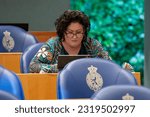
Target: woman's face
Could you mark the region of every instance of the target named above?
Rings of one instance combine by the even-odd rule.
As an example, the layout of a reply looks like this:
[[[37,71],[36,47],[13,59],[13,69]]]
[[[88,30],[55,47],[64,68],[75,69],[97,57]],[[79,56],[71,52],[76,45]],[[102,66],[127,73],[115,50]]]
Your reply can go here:
[[[65,35],[64,43],[65,43],[69,46],[73,48],[79,47],[80,46],[83,39],[84,34],[83,27],[80,23],[76,22],[71,23],[69,26],[68,26],[66,31],[64,35]]]

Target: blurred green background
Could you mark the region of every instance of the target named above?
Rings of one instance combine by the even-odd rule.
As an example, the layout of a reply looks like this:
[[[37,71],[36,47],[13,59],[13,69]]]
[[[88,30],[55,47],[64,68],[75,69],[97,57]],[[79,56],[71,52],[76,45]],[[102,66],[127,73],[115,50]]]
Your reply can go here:
[[[142,83],[143,85],[143,81],[144,75],[143,77],[144,61],[144,10],[144,0],[71,0],[71,9],[78,10],[82,11],[89,16],[91,24],[91,29],[89,35],[92,38],[98,39],[102,44],[105,49],[106,50],[107,50],[114,61],[121,65],[125,62],[127,62],[131,64],[134,68],[136,72],[140,72],[141,73]]]

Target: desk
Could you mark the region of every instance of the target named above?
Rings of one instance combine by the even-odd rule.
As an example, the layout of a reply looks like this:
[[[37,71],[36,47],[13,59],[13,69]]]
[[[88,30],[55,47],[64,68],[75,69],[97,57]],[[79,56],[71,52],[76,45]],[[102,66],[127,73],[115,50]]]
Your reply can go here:
[[[34,73],[36,74],[17,74],[20,78],[23,88],[25,96],[25,99],[28,100],[40,100],[45,99],[43,100],[52,99],[57,99],[56,84],[57,86],[56,82],[57,78],[57,74],[53,73],[49,74],[38,74]]]
[[[21,72],[20,69],[20,60],[22,53],[18,52],[10,52],[6,53],[0,53],[0,65],[1,65],[6,68],[10,70],[15,72],[16,73],[20,73]]]
[[[44,31],[30,31],[29,33],[33,35],[37,38],[39,42],[45,42],[52,37],[56,36],[57,35],[56,32]]]
[[[133,72],[133,74],[137,81],[138,85],[141,85],[141,79],[140,72]]]
[[[17,74],[20,78],[23,88],[25,96],[25,99],[28,100],[43,100],[41,99],[45,100],[52,99],[57,99],[57,75],[56,73],[46,74],[38,74],[34,73],[36,74]],[[140,85],[140,73],[138,72],[134,72],[136,73],[133,73],[137,80],[139,85]]]

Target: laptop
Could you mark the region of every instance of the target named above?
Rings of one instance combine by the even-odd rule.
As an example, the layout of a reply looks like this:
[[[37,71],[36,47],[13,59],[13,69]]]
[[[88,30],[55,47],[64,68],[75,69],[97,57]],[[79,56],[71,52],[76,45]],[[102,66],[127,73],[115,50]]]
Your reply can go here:
[[[92,56],[90,55],[59,55],[58,58],[58,69],[59,71],[63,69],[65,66],[65,65],[74,60],[84,58],[88,58]]]

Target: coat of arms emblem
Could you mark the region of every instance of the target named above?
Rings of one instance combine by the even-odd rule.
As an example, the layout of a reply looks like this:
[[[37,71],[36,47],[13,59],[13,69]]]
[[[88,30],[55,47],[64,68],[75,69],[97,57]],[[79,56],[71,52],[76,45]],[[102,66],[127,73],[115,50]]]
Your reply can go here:
[[[13,49],[15,44],[14,39],[10,36],[10,32],[6,31],[2,33],[4,34],[4,36],[2,42],[5,49],[9,51],[7,52],[9,52]]]
[[[134,97],[128,93],[124,96],[122,96],[122,99],[125,100],[134,100]]]
[[[88,68],[89,72],[86,77],[86,80],[87,84],[91,90],[96,91],[98,91],[100,88],[101,90],[101,88],[103,85],[103,81],[102,76],[98,73],[97,72],[97,68],[92,65]]]

